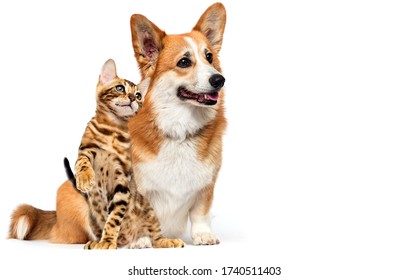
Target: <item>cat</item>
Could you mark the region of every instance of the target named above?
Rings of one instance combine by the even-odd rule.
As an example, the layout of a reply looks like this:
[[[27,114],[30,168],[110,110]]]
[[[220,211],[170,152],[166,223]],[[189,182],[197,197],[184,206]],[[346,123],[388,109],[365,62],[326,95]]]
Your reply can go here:
[[[138,85],[117,76],[115,60],[109,59],[103,65],[97,86],[97,106],[95,115],[88,123],[82,138],[75,167],[75,176],[70,168],[68,159],[63,159],[68,178],[87,200],[90,208],[89,215],[91,234],[95,239],[86,243],[84,249],[115,249],[119,247],[138,248],[156,247],[154,248],[184,247],[184,242],[179,239],[168,239],[162,236],[159,222],[153,209],[146,198],[137,191],[137,187],[133,179],[128,122],[142,107],[144,96],[149,85],[150,78],[145,79]]]

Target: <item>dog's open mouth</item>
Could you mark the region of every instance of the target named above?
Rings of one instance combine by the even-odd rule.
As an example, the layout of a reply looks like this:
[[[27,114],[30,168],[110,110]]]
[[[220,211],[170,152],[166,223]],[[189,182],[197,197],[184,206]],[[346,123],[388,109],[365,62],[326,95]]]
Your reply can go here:
[[[219,92],[199,93],[194,93],[189,91],[185,88],[184,87],[180,87],[177,94],[180,99],[185,100],[187,99],[191,100],[195,100],[200,103],[206,105],[214,105],[217,103],[219,96]]]

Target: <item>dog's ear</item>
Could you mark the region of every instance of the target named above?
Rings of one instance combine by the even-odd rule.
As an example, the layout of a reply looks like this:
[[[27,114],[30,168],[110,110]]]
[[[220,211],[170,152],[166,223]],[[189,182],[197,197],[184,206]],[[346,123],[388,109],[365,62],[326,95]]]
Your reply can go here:
[[[222,44],[226,20],[226,11],[224,5],[221,3],[215,3],[208,8],[203,14],[193,29],[194,30],[202,32],[206,37],[214,49],[215,51],[219,52],[221,48]]]
[[[153,73],[159,53],[162,48],[162,38],[167,34],[159,28],[144,16],[139,14],[135,14],[131,16],[130,25],[131,25],[132,41],[135,56],[138,62],[141,73],[143,79],[149,76]]]

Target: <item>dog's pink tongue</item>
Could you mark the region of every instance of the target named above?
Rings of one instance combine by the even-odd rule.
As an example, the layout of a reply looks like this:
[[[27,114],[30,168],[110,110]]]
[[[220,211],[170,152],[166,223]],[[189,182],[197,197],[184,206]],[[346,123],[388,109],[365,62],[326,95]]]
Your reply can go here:
[[[213,93],[206,95],[208,99],[212,100],[213,101],[217,101],[219,96],[218,95],[217,91],[216,93]]]

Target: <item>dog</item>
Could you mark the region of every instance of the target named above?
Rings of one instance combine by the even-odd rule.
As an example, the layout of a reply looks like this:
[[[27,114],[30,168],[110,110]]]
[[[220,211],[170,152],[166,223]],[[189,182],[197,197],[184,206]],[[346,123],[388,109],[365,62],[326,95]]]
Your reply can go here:
[[[218,54],[221,49],[226,21],[226,11],[222,3],[215,3],[206,10],[189,33],[174,35],[169,35],[141,14],[132,14],[130,22],[133,48],[142,79],[151,78],[144,105],[139,114],[128,123],[131,135],[133,168],[134,176],[139,191],[149,199],[159,219],[164,236],[175,238],[183,237],[189,218],[191,225],[191,237],[194,245],[213,245],[221,242],[211,229],[211,210],[215,185],[222,162],[222,140],[227,123],[224,113],[224,87],[225,79],[222,73]],[[20,205],[12,214],[9,237],[29,240],[46,239],[54,243],[85,243],[91,239],[88,206],[83,197],[67,181],[58,188],[56,211],[44,211],[29,205]]]

